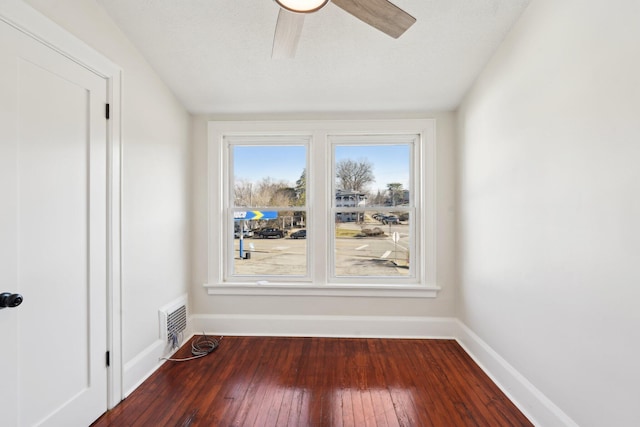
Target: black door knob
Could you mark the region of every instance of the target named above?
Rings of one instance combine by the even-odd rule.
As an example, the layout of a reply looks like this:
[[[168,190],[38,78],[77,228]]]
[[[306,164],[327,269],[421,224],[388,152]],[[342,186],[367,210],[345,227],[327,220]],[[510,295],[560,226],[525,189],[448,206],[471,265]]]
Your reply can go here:
[[[0,294],[0,309],[5,308],[11,308],[19,306],[23,301],[22,295],[5,292]]]

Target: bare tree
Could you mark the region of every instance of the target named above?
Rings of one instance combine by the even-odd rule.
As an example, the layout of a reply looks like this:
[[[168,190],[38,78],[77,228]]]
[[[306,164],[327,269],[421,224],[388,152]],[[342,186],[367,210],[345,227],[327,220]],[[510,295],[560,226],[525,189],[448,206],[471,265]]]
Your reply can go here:
[[[288,187],[283,187],[275,189],[269,202],[269,205],[274,206],[291,206],[295,204],[296,198],[296,193],[294,188]]]
[[[390,201],[392,206],[401,205],[404,198],[404,191],[402,183],[389,183],[387,185],[389,196]]]
[[[288,188],[290,186],[284,181],[274,181],[271,177],[266,177],[254,185],[254,206],[262,207],[273,206],[277,199],[276,195],[278,191],[284,188]],[[279,204],[283,202],[282,200],[278,200]]]
[[[287,206],[293,206],[296,199],[296,194],[295,189],[290,187],[288,183],[284,181],[275,181],[271,178],[267,177],[256,183],[243,180],[236,181],[234,188],[234,198],[235,206],[248,207]]]
[[[364,159],[356,161],[349,159],[340,160],[336,165],[336,177],[338,180],[338,187],[346,191],[364,191],[367,185],[376,180],[375,179],[373,173],[373,166],[368,160]]]
[[[234,187],[234,205],[240,207],[251,207],[253,202],[253,186],[252,182],[245,180],[236,180]]]
[[[378,189],[376,194],[371,193],[368,197],[368,204],[371,206],[380,206],[384,205],[385,201],[385,197],[383,193]]]

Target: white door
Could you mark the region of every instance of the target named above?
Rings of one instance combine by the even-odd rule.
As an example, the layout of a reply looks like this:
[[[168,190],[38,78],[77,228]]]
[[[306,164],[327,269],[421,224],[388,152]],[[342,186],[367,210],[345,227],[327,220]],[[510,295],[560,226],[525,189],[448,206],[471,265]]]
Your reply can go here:
[[[19,307],[0,309],[0,424],[4,426],[86,426],[107,410],[107,369],[105,360],[107,345],[106,302],[107,288],[107,122],[104,114],[108,82],[68,58],[0,21],[0,292],[20,293],[25,300]]]

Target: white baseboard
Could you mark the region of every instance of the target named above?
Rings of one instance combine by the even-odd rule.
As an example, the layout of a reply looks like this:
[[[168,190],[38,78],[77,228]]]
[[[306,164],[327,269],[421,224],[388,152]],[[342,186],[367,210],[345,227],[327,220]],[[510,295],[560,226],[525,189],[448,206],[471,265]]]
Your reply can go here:
[[[541,392],[476,334],[456,318],[458,329],[456,333],[457,341],[481,368],[534,425],[548,427],[579,427],[576,423]]]
[[[158,339],[149,346],[130,361],[125,363],[123,373],[123,398],[125,398],[130,394],[141,384],[153,374],[164,362],[160,358],[168,356],[169,346],[162,340]]]
[[[188,296],[184,294],[173,301],[159,308],[159,329],[158,338],[132,359],[124,364],[122,383],[123,399],[129,395],[160,367],[164,362],[162,358],[171,356],[178,349],[172,349],[167,340],[167,335],[166,326],[162,320],[162,315],[171,312],[183,304],[187,309],[187,322],[186,329],[182,335],[182,342],[185,342],[190,336],[190,328],[188,314]]]
[[[291,316],[269,315],[192,315],[189,319],[191,330],[196,334],[202,332],[214,335],[247,336],[276,336],[337,337],[386,338],[445,338],[454,339],[457,328],[457,320],[453,318],[433,317],[397,317],[375,316],[325,316],[309,315]]]

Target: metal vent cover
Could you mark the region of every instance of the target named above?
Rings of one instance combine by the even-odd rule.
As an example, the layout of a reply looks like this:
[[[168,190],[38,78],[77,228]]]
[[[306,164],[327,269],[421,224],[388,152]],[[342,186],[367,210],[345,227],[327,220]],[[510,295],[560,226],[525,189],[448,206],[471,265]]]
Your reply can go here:
[[[167,312],[166,323],[167,343],[172,343],[174,337],[181,333],[185,331],[186,327],[186,305],[182,305],[173,311],[168,313]]]

